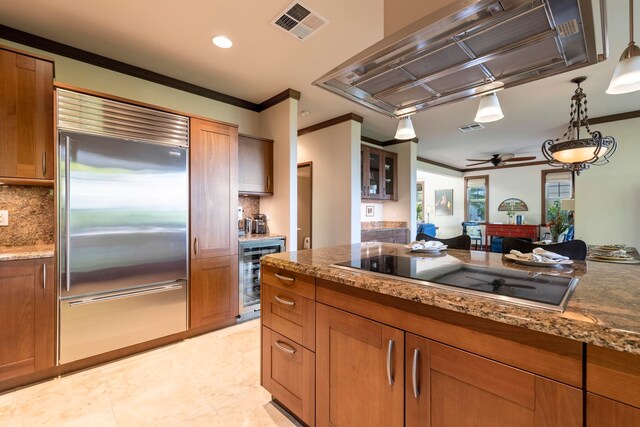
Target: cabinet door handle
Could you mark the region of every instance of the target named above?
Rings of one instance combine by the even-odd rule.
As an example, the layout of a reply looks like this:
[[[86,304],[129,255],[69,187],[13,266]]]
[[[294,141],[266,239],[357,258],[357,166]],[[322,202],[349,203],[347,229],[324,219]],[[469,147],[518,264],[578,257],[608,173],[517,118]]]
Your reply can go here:
[[[287,344],[282,342],[278,340],[277,340],[273,343],[277,346],[276,347],[285,352],[290,354],[294,354],[296,351],[296,350]]]
[[[276,277],[281,280],[284,281],[290,282],[294,282],[295,280],[296,279],[284,276],[277,274],[275,274],[275,278]]]
[[[418,376],[418,363],[420,350],[417,348],[415,349],[414,350],[413,360],[412,373],[412,379],[413,393],[415,398],[417,399],[419,395],[419,390],[417,374]]]
[[[277,302],[290,306],[294,306],[295,304],[295,302],[287,299],[282,298],[278,296],[274,296],[274,298]]]
[[[390,339],[388,343],[387,364],[387,374],[389,385],[393,385],[394,381],[392,370],[392,359],[394,344],[394,340]]]
[[[267,191],[269,191],[271,187],[271,180],[269,175],[266,176],[267,186]]]
[[[42,267],[43,286],[43,289],[46,290],[47,274],[47,268],[46,264],[43,264]]]
[[[197,257],[198,251],[198,241],[197,237],[194,237],[194,255],[196,255]]]
[[[42,154],[42,174],[44,178],[46,175],[46,152],[45,150]]]

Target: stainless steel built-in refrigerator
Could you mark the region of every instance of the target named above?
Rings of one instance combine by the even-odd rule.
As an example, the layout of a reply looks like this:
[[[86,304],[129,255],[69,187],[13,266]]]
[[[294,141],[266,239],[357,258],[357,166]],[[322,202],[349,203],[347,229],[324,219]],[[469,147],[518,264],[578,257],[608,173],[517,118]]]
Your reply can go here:
[[[59,279],[60,284],[59,327],[59,363],[65,363],[187,330],[188,188],[188,118],[73,92],[60,90],[58,94],[59,184]]]

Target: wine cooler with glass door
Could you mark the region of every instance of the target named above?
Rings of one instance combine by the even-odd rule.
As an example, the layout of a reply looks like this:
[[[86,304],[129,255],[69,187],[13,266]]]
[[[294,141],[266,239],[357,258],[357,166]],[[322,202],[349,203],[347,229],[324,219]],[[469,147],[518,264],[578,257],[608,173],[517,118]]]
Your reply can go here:
[[[284,239],[264,239],[262,240],[243,241],[239,243],[239,321],[243,321],[259,317],[260,309],[260,258],[266,255],[285,251],[285,243]]]

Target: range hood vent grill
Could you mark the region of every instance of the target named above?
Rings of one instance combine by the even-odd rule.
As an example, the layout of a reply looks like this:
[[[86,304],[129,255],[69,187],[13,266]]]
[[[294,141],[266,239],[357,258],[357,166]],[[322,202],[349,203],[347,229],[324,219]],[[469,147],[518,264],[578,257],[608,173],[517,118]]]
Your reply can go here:
[[[597,57],[591,0],[457,0],[380,41],[316,80],[314,84],[391,117],[399,118],[432,107],[496,91],[596,63]]]
[[[301,41],[305,40],[328,23],[327,19],[300,2],[293,2],[280,14],[271,23]]]

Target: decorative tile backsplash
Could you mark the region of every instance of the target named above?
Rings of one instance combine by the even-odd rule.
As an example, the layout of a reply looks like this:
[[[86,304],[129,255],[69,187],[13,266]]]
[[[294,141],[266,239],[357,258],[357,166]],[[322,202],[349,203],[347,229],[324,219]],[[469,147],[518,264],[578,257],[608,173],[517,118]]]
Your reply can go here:
[[[243,208],[243,218],[250,217],[255,214],[260,213],[260,198],[255,196],[238,196],[238,205]]]
[[[0,247],[9,247],[44,244],[54,244],[54,228],[55,220],[54,199],[53,190],[48,187],[16,186],[0,186],[0,210],[7,210],[9,214],[9,225],[0,227]]]

